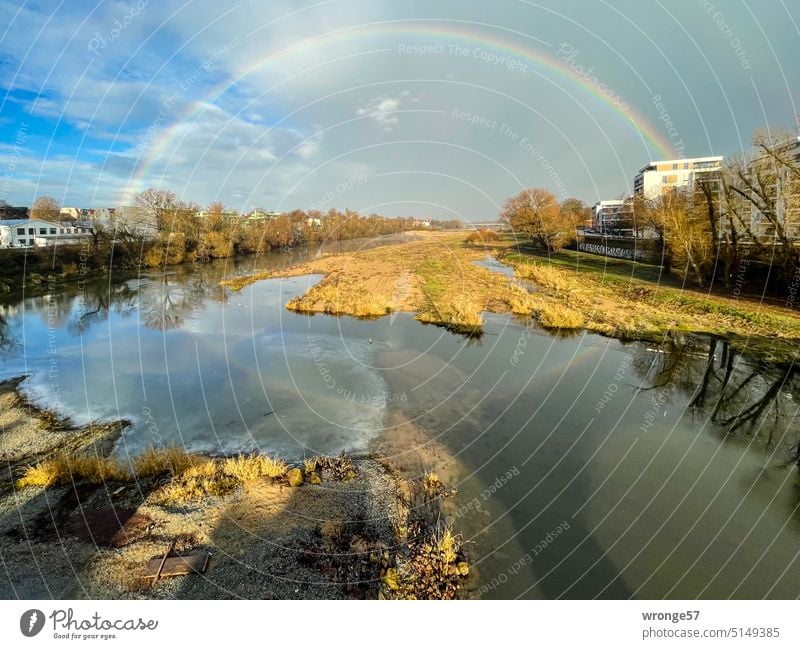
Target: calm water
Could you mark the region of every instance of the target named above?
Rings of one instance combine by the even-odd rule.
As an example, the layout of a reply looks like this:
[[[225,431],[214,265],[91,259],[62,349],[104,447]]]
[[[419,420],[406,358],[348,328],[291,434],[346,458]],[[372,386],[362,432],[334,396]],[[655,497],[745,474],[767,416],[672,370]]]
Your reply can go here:
[[[107,280],[64,287],[53,294],[8,301],[3,307],[1,377],[30,374],[24,387],[35,400],[60,409],[80,421],[123,417],[135,422],[116,450],[123,457],[155,444],[179,443],[191,449],[220,452],[256,449],[296,457],[310,454],[420,448],[431,461],[423,468],[439,472],[459,488],[449,513],[454,527],[461,531],[484,584],[483,597],[714,597],[797,597],[800,593],[800,490],[795,462],[798,438],[796,374],[741,358],[719,342],[700,337],[667,338],[662,345],[624,343],[592,335],[557,337],[505,316],[486,315],[486,336],[471,341],[401,314],[370,321],[291,314],[282,306],[317,280],[313,277],[261,281],[235,295],[217,287],[222,277],[259,268],[280,267],[317,253],[311,250],[274,254],[260,259],[151,272],[127,281]]]

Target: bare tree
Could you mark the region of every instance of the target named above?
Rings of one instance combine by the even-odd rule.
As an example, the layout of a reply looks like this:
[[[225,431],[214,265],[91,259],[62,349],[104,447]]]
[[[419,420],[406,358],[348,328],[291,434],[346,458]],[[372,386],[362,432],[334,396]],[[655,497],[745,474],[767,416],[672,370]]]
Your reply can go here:
[[[784,131],[777,132],[757,131],[753,138],[754,152],[747,156],[734,157],[727,163],[723,176],[723,198],[728,220],[738,232],[743,233],[758,254],[767,255],[774,260],[785,270],[794,268],[798,255],[798,241],[800,237],[800,162],[797,156],[798,147],[797,138]]]
[[[648,201],[645,207],[649,220],[659,232],[663,233],[664,243],[672,264],[683,268],[684,274],[692,273],[699,286],[703,287],[713,271],[715,249],[714,238],[702,203],[698,202],[696,193],[681,189],[674,189]]]
[[[134,204],[139,210],[139,217],[142,226],[155,232],[162,232],[169,229],[170,221],[175,215],[178,204],[176,195],[171,191],[149,188],[134,195],[133,200]]]
[[[60,219],[60,205],[54,198],[47,196],[40,196],[35,199],[30,210],[30,218],[35,219],[41,219],[51,221]]]
[[[562,217],[561,207],[556,198],[551,192],[541,188],[530,188],[507,200],[500,214],[500,219],[507,224],[515,231],[526,235],[538,243],[548,251],[554,251],[559,249],[574,231],[570,223],[566,222]]]

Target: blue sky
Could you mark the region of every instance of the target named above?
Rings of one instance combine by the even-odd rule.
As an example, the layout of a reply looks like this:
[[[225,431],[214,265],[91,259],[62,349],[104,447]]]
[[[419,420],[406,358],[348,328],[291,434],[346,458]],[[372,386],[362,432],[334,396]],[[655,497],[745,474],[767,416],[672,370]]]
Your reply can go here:
[[[494,219],[504,199],[527,186],[546,186],[559,196],[574,195],[590,203],[626,193],[639,166],[666,156],[731,155],[746,149],[753,130],[767,124],[796,131],[800,5],[783,0],[646,0],[453,2],[442,0],[371,3],[360,0],[248,0],[235,4],[207,2],[3,2],[0,6],[0,199],[27,205],[38,195],[51,195],[64,205],[113,206],[127,203],[131,192],[155,185],[202,204],[218,199],[233,208],[349,207],[364,212],[475,220]]]

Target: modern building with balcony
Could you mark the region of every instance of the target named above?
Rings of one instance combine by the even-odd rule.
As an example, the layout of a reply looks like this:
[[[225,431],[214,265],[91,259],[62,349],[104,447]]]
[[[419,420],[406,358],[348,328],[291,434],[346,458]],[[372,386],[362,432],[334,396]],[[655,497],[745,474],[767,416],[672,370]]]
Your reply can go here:
[[[671,160],[652,161],[640,169],[634,179],[634,194],[650,199],[657,198],[666,190],[684,188],[693,190],[697,181],[703,178],[712,177],[719,173],[723,159],[722,155],[708,157],[690,158]]]

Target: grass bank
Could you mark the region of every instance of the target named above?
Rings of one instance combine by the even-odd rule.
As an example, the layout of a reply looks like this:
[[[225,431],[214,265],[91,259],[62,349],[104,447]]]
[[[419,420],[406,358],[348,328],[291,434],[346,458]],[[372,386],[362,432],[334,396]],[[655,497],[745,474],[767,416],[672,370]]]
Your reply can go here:
[[[534,315],[547,326],[571,326],[625,339],[659,340],[668,330],[703,333],[729,339],[736,350],[771,362],[788,363],[795,359],[800,349],[800,316],[789,309],[753,298],[730,297],[718,292],[711,293],[682,287],[674,276],[665,276],[660,267],[623,260],[611,260],[570,250],[548,255],[508,247],[497,254],[504,262],[514,267],[518,276],[531,280],[539,289],[531,298]]]
[[[702,333],[728,338],[738,351],[774,362],[792,362],[800,346],[800,318],[789,309],[755,300],[685,289],[655,266],[567,251],[546,256],[517,246],[510,237],[469,243],[462,234],[430,234],[419,241],[368,251],[329,256],[282,270],[227,280],[224,284],[236,291],[259,279],[320,273],[324,276],[321,282],[287,304],[287,308],[300,312],[377,317],[396,311],[413,311],[419,321],[443,326],[466,335],[480,335],[483,325],[482,312],[512,313],[533,318],[545,329],[584,330],[626,339],[659,340],[668,330]],[[489,253],[515,269],[518,278],[533,283],[534,289],[529,291],[514,280],[475,264]]]

